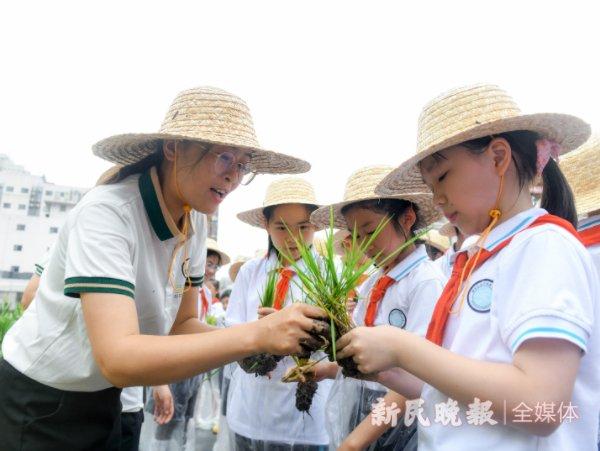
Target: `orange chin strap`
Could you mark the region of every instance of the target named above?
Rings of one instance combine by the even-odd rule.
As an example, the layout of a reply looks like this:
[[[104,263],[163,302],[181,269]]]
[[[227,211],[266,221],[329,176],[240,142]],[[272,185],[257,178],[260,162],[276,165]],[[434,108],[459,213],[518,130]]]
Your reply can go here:
[[[173,176],[175,183],[176,192],[179,199],[183,204],[183,208],[184,214],[182,218],[181,237],[175,247],[171,259],[168,272],[169,282],[173,290],[177,294],[182,294],[191,288],[191,281],[189,271],[189,267],[185,267],[189,257],[189,243],[188,236],[191,220],[191,214],[192,208],[184,199],[179,186],[177,174],[177,163],[178,159],[177,140],[175,143],[175,156],[173,168]],[[182,247],[184,248],[183,257],[184,271],[187,273],[184,273],[186,280],[183,287],[179,288],[173,276],[173,266],[179,251]]]
[[[464,266],[459,281],[459,285],[457,293],[461,293],[463,285],[467,285],[475,268],[477,267],[477,263],[481,255],[485,242],[491,231],[495,226],[501,217],[500,202],[503,190],[504,175],[501,175],[499,188],[493,209],[488,213],[491,219],[489,224],[483,231],[476,244],[479,248],[476,254],[473,256],[474,260],[473,264],[468,264]],[[461,311],[466,295],[466,291],[460,295],[460,301],[457,308],[450,311],[451,314],[457,314]],[[470,267],[469,272],[465,279],[465,272],[467,267]]]

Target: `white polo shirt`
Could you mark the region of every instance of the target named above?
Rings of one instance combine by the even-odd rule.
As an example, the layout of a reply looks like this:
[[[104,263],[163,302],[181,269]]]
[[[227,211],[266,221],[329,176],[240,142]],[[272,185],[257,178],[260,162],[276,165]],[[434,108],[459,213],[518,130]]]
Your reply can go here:
[[[263,440],[299,444],[326,445],[330,442],[325,426],[325,406],[333,380],[327,380],[319,383],[309,414],[299,412],[295,406],[296,383],[282,383],[281,379],[288,369],[296,365],[291,357],[285,357],[277,366],[270,379],[246,373],[238,367],[232,376],[226,417],[231,430],[240,435],[256,440]],[[256,258],[245,263],[240,270],[233,287],[226,313],[226,325],[231,326],[257,320],[260,297],[266,284],[268,272],[277,267],[276,257],[272,254],[269,258]],[[284,305],[305,299],[298,284],[302,284],[296,275],[290,282],[290,288]]]
[[[533,338],[556,338],[569,341],[579,347],[583,354],[572,397],[572,405],[577,407],[578,419],[572,422],[563,422],[556,431],[547,437],[539,437],[503,424],[504,406],[491,406],[497,425],[471,418],[472,424],[468,424],[467,413],[477,414],[477,405],[471,409],[459,403],[461,426],[443,425],[436,421],[436,404],[448,403],[448,396],[425,384],[422,394],[425,417],[431,423],[428,427],[419,422],[419,449],[429,451],[475,449],[523,451],[539,450],[595,450],[598,433],[598,417],[600,404],[600,340],[598,321],[600,314],[599,290],[597,276],[589,254],[575,237],[559,226],[548,224],[525,230],[535,219],[547,212],[543,209],[533,208],[517,215],[493,229],[484,246],[490,250],[509,237],[515,235],[511,243],[476,270],[465,288],[467,295],[459,312],[450,315],[445,332],[443,347],[461,355],[484,361],[511,363],[515,353],[524,342]],[[524,421],[535,421],[536,406],[521,405],[517,411]],[[538,410],[555,410],[555,414],[566,415],[570,406],[540,406]],[[463,245],[463,250],[477,251],[472,245],[477,239],[471,236]]]
[[[373,326],[390,325],[405,329],[421,336],[425,336],[435,305],[442,292],[445,282],[445,278],[437,266],[428,256],[424,245],[420,245],[408,256],[389,271],[388,275],[396,280],[387,290],[378,307]],[[371,292],[377,281],[383,274],[382,270],[377,270],[359,288],[359,299],[353,314],[353,320],[357,326],[365,326],[365,316]],[[375,382],[365,380],[365,384],[369,389],[387,391],[385,387]]]
[[[6,336],[2,348],[5,359],[22,373],[39,382],[62,390],[83,391],[98,391],[112,386],[101,373],[93,357],[79,300],[80,293],[88,292],[121,294],[135,300],[141,334],[162,335],[169,333],[181,300],[181,294],[176,294],[169,283],[167,271],[180,232],[165,207],[155,168],[141,175],[135,175],[115,184],[98,186],[89,191],[69,214],[55,244],[47,267],[42,274],[33,309],[28,309]],[[203,279],[206,250],[206,220],[204,215],[193,211],[189,262],[183,262],[183,251],[179,252],[173,268],[173,277],[178,291],[185,283],[184,271],[189,272],[192,285],[199,286]]]
[[[436,265],[444,275],[447,281],[451,276],[453,267],[457,252],[454,248],[454,245],[451,245],[442,256],[435,261]]]
[[[122,413],[132,413],[141,411],[144,407],[143,394],[143,387],[123,387],[120,397],[120,399],[122,406]],[[52,250],[52,248],[50,248],[39,261],[34,264],[34,273],[40,277],[43,275],[44,270],[48,264]],[[29,308],[33,308],[35,304],[31,303]]]
[[[596,215],[585,219],[579,222],[578,227],[578,231],[583,231],[589,228],[600,225],[600,215]],[[591,255],[598,272],[600,278],[600,244],[596,244],[591,246],[587,248]]]

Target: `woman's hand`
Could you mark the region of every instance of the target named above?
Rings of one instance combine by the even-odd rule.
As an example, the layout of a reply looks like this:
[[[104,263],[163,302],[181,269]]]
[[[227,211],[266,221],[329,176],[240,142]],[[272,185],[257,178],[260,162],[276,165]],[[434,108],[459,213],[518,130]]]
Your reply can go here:
[[[326,379],[335,379],[340,368],[338,364],[334,362],[321,361],[312,367],[311,370],[313,374],[313,377],[316,382],[320,382]]]
[[[337,359],[348,358],[352,358],[362,373],[367,374],[377,373],[398,366],[395,346],[401,345],[404,330],[391,326],[378,326],[376,327],[361,327],[355,328],[340,338],[337,343]]]
[[[264,317],[276,312],[277,311],[273,308],[265,307],[260,307],[258,310],[258,319],[260,319],[264,318]]]
[[[154,419],[157,424],[162,425],[166,424],[172,419],[174,412],[174,405],[172,395],[168,385],[162,385],[160,386],[156,386],[152,388],[154,401],[155,405],[154,410]]]
[[[253,323],[256,331],[256,340],[258,352],[264,352],[276,355],[291,355],[298,354],[304,351],[303,346],[318,348],[321,342],[310,334],[323,335],[329,336],[329,325],[326,320],[327,316],[322,309],[302,303],[295,303],[283,309],[267,315],[260,320]]]

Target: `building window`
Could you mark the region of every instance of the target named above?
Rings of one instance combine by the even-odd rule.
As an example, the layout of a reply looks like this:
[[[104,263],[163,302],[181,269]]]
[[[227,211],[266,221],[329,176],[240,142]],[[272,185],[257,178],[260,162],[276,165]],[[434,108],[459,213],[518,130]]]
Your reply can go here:
[[[11,266],[10,271],[10,272],[17,273],[18,273],[20,268],[18,267],[20,266]]]
[[[60,194],[60,197],[64,197],[65,195],[64,191],[63,193],[62,191]]]
[[[26,194],[29,193],[29,189],[27,188],[21,188],[21,192],[22,194]]]
[[[4,203],[3,206],[3,208],[7,209],[11,208],[11,203]]]
[[[67,211],[66,210],[66,206],[65,205],[61,205],[60,207],[60,211],[63,212]]]
[[[19,231],[24,231],[26,228],[25,224],[17,224],[17,226],[16,230]]]
[[[22,245],[15,244],[13,247],[13,250],[17,252],[23,251],[21,250],[23,249]]]
[[[53,191],[49,190],[45,192],[46,197],[47,196],[51,196],[53,193]]]
[[[57,234],[58,232],[58,227],[50,227],[50,229],[49,233],[52,234]]]
[[[24,204],[19,204],[18,209],[20,210],[24,210],[28,207]]]
[[[14,192],[14,187],[10,186],[7,186],[6,188],[6,192]]]

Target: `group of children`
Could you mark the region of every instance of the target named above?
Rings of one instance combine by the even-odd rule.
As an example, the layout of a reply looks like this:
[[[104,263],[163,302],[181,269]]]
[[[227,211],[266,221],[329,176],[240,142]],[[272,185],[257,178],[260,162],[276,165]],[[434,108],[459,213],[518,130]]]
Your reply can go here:
[[[373,166],[359,169],[348,179],[343,201],[321,206],[310,183],[294,176],[271,183],[262,206],[238,214],[240,220],[267,231],[268,253],[242,264],[233,286],[221,329],[214,328],[201,321],[208,313],[207,293],[201,294],[204,268],[215,265],[207,251],[205,214],[214,212],[225,196],[260,173],[305,173],[311,166],[303,160],[261,148],[255,138],[249,110],[241,99],[216,88],[199,88],[181,92],[168,112],[159,133],[118,135],[95,144],[95,154],[123,166],[109,181],[91,190],[71,213],[53,251],[31,306],[6,336],[0,366],[0,432],[11,449],[106,449],[119,421],[119,386],[166,385],[257,354],[279,355],[273,370],[261,377],[235,366],[227,378],[224,403],[231,448],[237,451],[359,449],[400,450],[510,449],[515,450],[594,449],[597,445],[600,399],[597,389],[600,382],[600,198],[597,173],[600,149],[586,122],[566,114],[522,114],[512,97],[495,85],[476,85],[448,91],[427,104],[420,115],[415,155],[395,167]],[[314,352],[311,376],[318,385],[308,413],[299,412],[294,403],[296,384],[280,380],[316,337],[330,334],[327,314],[307,300],[296,270],[304,265],[296,238],[312,244],[315,232],[329,226],[331,211],[336,228],[350,232],[358,242],[373,238],[365,253],[374,266],[356,292],[357,305],[350,314],[355,327],[337,341],[337,359],[352,359],[361,373],[360,380],[344,376],[337,363],[325,360],[321,351]],[[444,216],[448,222],[442,233],[455,237],[452,248],[434,262],[417,236]],[[273,308],[261,307],[261,295],[274,271],[278,278]],[[541,199],[535,204],[530,190],[541,185]]]

